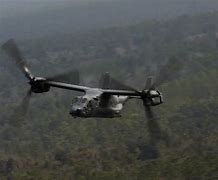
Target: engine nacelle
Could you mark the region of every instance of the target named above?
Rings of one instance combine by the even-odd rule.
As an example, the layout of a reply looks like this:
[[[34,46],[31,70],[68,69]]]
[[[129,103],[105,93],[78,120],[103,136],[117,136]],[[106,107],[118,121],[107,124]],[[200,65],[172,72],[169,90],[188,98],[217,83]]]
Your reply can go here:
[[[50,90],[50,86],[46,84],[46,79],[42,78],[37,78],[39,77],[35,78],[31,81],[30,82],[31,87],[31,91],[35,93],[41,93],[48,92]]]
[[[159,105],[163,103],[163,99],[162,95],[159,91],[153,90],[148,90],[144,91],[144,94],[142,98],[143,98],[143,101],[146,106],[155,106]]]

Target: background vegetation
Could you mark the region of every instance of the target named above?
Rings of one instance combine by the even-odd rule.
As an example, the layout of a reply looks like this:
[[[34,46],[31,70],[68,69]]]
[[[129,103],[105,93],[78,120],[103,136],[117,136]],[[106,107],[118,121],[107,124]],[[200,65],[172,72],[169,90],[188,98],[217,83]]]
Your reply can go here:
[[[154,109],[162,130],[168,134],[169,142],[160,139],[156,149],[149,141],[147,122],[143,112],[142,104],[137,101],[130,101],[124,110],[122,118],[110,119],[88,119],[72,118],[68,113],[72,97],[77,94],[67,91],[52,89],[48,94],[35,95],[31,102],[29,112],[24,123],[11,125],[9,117],[17,108],[28,87],[23,76],[9,60],[2,53],[0,59],[0,105],[0,173],[1,179],[14,179],[18,180],[31,179],[43,179],[47,180],[62,179],[90,180],[107,179],[126,180],[187,179],[206,180],[218,178],[218,124],[217,120],[218,114],[218,85],[217,81],[218,75],[218,46],[217,42],[218,24],[218,13],[215,12],[196,16],[182,16],[172,20],[162,21],[149,21],[131,26],[110,28],[80,33],[75,33],[52,35],[39,39],[18,42],[33,72],[37,75],[48,75],[74,68],[80,69],[82,78],[82,84],[96,86],[101,73],[108,71],[114,76],[130,84],[142,89],[145,83],[146,77],[157,72],[159,67],[171,59],[178,59],[182,64],[182,71],[160,87],[165,96],[165,104]]]

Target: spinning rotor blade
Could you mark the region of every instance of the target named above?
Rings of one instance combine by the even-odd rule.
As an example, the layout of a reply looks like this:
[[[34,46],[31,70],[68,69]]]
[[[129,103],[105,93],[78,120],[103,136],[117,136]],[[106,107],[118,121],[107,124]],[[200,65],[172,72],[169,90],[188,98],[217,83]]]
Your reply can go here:
[[[157,121],[157,120],[154,116],[153,112],[150,106],[145,106],[145,114],[147,118],[147,123],[150,136],[150,143],[151,145],[155,145],[160,141],[161,137],[161,130],[160,126]]]
[[[114,89],[123,90],[128,90],[139,91],[134,88],[128,85],[127,85],[120,81],[112,77],[111,78],[111,82],[110,80],[111,86],[110,88]]]
[[[78,70],[73,70],[59,74],[49,77],[45,78],[48,80],[53,81],[59,81],[67,83],[72,83],[78,85],[80,84],[80,74]]]
[[[150,77],[148,77],[146,82],[145,89],[152,89],[154,83],[153,78],[151,75]]]
[[[112,77],[111,77],[109,73],[105,73],[105,74],[101,76],[100,83],[100,87],[104,89],[110,89],[125,90],[130,90],[137,91],[136,89],[128,85],[127,85],[120,81]]]
[[[31,89],[29,89],[21,104],[21,115],[24,117],[27,113],[29,106],[30,100],[32,93]]]
[[[178,73],[182,68],[183,67],[181,61],[180,61],[176,58],[172,58],[165,64],[167,65],[162,66],[160,70],[159,69],[159,73],[155,80],[154,85],[153,83],[153,88],[160,86],[160,85],[174,77],[174,76],[178,74]]]
[[[150,144],[154,146],[155,146],[162,140],[167,144],[165,145],[169,145],[169,137],[167,133],[162,131],[157,118],[155,116],[150,106],[146,106],[144,105],[145,110],[145,114],[147,118],[147,124],[150,136]]]
[[[109,89],[110,83],[110,75],[107,71],[107,73],[101,75],[101,77],[99,83],[99,88],[105,89]]]
[[[19,108],[15,109],[14,113],[12,113],[12,115],[9,120],[11,122],[9,123],[15,126],[19,125],[21,125],[19,124],[25,120],[25,117],[28,111],[30,101],[32,93],[31,89],[29,89],[26,95],[23,99],[21,103],[18,107]]]
[[[2,45],[2,48],[7,54],[9,56],[14,60],[15,60],[16,64],[17,64],[18,68],[20,68],[27,78],[31,80],[32,79],[34,78],[30,71],[29,70],[26,65],[26,63],[23,58],[19,49],[13,39],[10,40],[6,42],[6,43]]]

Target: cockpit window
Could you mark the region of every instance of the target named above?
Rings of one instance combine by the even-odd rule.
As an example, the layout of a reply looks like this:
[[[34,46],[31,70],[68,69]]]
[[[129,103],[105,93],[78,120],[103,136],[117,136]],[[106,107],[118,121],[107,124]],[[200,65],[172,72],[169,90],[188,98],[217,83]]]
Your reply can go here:
[[[81,101],[81,103],[86,103],[87,101],[87,99],[86,98],[82,98]]]

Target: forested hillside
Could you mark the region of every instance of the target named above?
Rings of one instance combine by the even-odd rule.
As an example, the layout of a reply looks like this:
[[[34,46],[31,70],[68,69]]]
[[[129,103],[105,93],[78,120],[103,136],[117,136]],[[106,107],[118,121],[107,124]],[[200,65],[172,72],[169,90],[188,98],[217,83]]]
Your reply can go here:
[[[123,118],[107,119],[90,119],[72,118],[69,114],[71,100],[75,93],[57,89],[53,89],[48,93],[40,95],[35,95],[30,104],[28,115],[24,121],[11,124],[11,116],[16,110],[28,87],[22,74],[6,56],[1,51],[0,60],[0,121],[0,171],[1,179],[14,179],[18,180],[31,179],[58,179],[74,179],[78,180],[89,179],[141,180],[172,179],[193,179],[206,180],[218,178],[218,124],[217,120],[218,98],[218,85],[217,81],[218,75],[218,43],[217,39],[218,31],[218,13],[215,12],[196,16],[182,16],[172,20],[164,21],[148,21],[132,26],[108,28],[80,33],[57,34],[34,40],[24,41],[17,41],[25,56],[30,67],[35,74],[45,76],[75,68],[79,69],[81,73],[82,84],[93,86],[97,85],[102,72],[110,72],[114,77],[140,89],[144,87],[147,75],[156,75],[161,66],[171,59],[176,60],[181,63],[181,71],[175,74],[164,84],[160,88],[164,95],[165,103],[159,107],[154,107],[154,111],[162,133],[155,144],[149,143],[150,135],[148,126],[141,103],[136,100],[129,101],[123,113]],[[16,122],[17,114],[13,118],[13,122]]]

